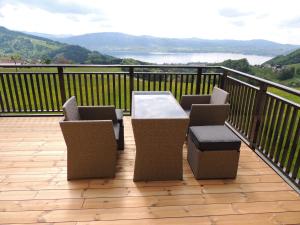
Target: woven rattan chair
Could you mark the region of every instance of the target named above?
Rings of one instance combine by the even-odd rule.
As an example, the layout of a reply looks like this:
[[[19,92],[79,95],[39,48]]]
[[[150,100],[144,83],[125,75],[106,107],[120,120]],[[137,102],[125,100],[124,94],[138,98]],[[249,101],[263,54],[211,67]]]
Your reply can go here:
[[[113,106],[97,107],[84,106],[82,107],[77,107],[76,99],[73,95],[63,106],[65,118],[59,123],[67,146],[67,172],[68,180],[72,179],[89,178],[105,178],[114,177],[115,173],[117,153],[117,142],[120,138],[120,132],[121,126],[118,120],[116,111]]]
[[[227,102],[228,102],[229,93],[215,86],[211,95],[183,95],[181,99],[180,105],[189,116],[190,120],[189,126],[195,126],[216,125],[223,125],[227,117],[229,112],[230,106]]]

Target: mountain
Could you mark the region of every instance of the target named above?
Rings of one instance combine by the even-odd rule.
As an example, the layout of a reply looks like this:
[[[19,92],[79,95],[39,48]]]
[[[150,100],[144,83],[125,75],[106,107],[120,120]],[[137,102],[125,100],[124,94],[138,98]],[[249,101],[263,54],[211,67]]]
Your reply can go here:
[[[48,62],[61,63],[78,63],[82,64],[86,63],[97,64],[118,64],[122,62],[122,59],[102,54],[96,51],[92,51],[80,46],[75,45],[71,45],[62,43],[45,38],[36,36],[31,34],[27,34],[20,32],[10,30],[0,26],[0,58],[7,58],[11,57],[18,58],[19,60],[32,63],[41,62],[50,63]]]
[[[65,43],[79,45],[88,48],[88,49],[103,52],[107,54],[129,53],[169,52],[174,52],[172,53],[181,52],[189,53],[196,52],[212,52],[233,53],[250,54],[270,56],[275,56],[281,54],[286,54],[300,47],[299,45],[282,44],[265,40],[249,40],[245,41],[237,40],[210,40],[194,38],[179,39],[173,38],[162,38],[150,36],[137,36],[120,33],[110,32],[104,32],[102,33],[94,33],[68,37],[56,38],[54,39]]]
[[[31,35],[45,38],[53,40],[55,40],[55,41],[60,38],[65,38],[73,36],[71,35],[62,35],[48,34],[36,32],[32,32],[22,31],[23,33]]]
[[[300,63],[300,48],[286,55],[281,55],[277,56],[266,62],[263,64],[278,65],[284,65],[295,64]]]

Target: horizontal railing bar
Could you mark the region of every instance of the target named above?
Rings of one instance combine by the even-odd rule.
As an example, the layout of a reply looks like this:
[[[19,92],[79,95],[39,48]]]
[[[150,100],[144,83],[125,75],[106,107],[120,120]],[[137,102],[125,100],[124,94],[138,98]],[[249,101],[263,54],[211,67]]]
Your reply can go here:
[[[138,68],[192,68],[196,69],[201,68],[212,68],[221,69],[221,67],[219,66],[200,66],[180,65],[132,65],[127,65],[113,64],[109,65],[89,64],[28,64],[18,65],[4,64],[0,64],[0,67],[5,68],[52,68],[57,67],[70,68],[85,67],[104,68],[110,68],[114,67],[121,68],[127,68],[131,67]]]
[[[98,75],[96,74],[103,75],[113,75],[111,76],[118,75],[129,74],[129,72],[112,72],[114,71],[108,72],[91,72],[85,71],[87,72],[64,72],[63,75],[67,74],[68,75],[76,75],[85,74],[90,75],[88,74],[94,75]],[[56,75],[59,73],[55,72],[31,72],[27,71],[25,72],[0,72],[0,74],[7,75],[25,75],[29,74],[38,75],[42,74],[45,75]],[[134,74],[140,74],[167,75],[189,75],[187,76],[197,75],[197,73],[191,73],[165,72],[134,72]],[[220,73],[202,73],[202,75],[217,75],[221,76],[224,74]]]
[[[287,92],[295,95],[300,96],[300,91],[297,90],[284,85],[279,84],[262,78],[257,77],[253,75],[252,75],[242,72],[232,69],[225,67],[220,67],[227,71],[234,73],[243,77],[249,78],[259,82],[267,84],[269,86],[271,86]]]
[[[111,72],[107,71],[109,72],[64,72],[63,75],[67,74],[68,75],[78,75],[83,74],[90,75],[88,74],[93,75],[98,75],[96,74],[103,75],[127,75],[130,73],[128,72]]]
[[[227,78],[228,78],[235,81],[236,82],[237,82],[246,86],[252,88],[256,90],[259,90],[259,87],[257,87],[248,83],[245,82],[237,79],[230,76],[227,76]]]
[[[29,116],[36,117],[62,117],[63,115],[62,111],[58,113],[48,113],[50,112],[44,113],[35,113],[31,112],[24,114],[26,113],[15,113],[17,112],[6,114],[8,113],[0,113],[0,117],[31,117]]]

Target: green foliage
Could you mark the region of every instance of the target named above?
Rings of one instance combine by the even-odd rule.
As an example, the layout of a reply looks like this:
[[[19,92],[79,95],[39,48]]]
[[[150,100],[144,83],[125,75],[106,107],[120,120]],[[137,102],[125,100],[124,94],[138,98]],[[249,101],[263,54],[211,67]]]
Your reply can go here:
[[[292,79],[294,77],[295,71],[295,67],[288,67],[281,69],[278,73],[277,71],[277,76],[279,80],[283,80]]]
[[[21,58],[25,59],[30,62],[34,62],[38,61],[41,57],[51,50],[60,48],[63,44],[61,43],[42,38],[29,35],[19,32],[11,31],[3,27],[0,27],[0,51],[1,55],[10,57],[11,56],[17,54],[21,56]]]
[[[300,49],[298,49],[286,55],[281,55],[274,58],[264,63],[264,64],[277,65],[286,65],[300,63]]]
[[[300,68],[299,66],[296,70],[296,75],[299,76],[300,76]]]
[[[244,72],[250,72],[250,65],[248,61],[246,60],[248,59],[242,58],[244,59],[236,60],[230,60],[230,59],[223,62],[222,64],[223,66],[231,68],[237,70]]]

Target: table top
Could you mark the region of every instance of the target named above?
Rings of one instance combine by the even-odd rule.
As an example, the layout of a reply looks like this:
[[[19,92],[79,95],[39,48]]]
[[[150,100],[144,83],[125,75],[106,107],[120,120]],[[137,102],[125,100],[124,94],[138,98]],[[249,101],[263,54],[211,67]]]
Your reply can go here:
[[[137,119],[154,119],[169,118],[174,119],[172,118],[188,119],[187,115],[170,92],[166,91],[134,91],[132,95],[132,118]]]

